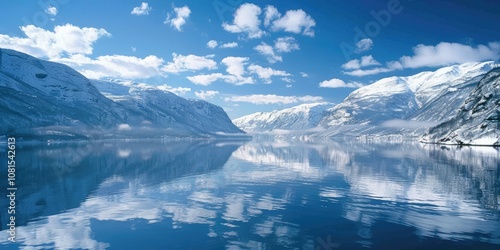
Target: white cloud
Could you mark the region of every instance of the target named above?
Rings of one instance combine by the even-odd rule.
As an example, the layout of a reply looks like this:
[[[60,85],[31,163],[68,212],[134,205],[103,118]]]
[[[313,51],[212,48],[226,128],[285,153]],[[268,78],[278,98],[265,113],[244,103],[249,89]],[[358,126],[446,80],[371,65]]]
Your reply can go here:
[[[380,63],[373,58],[373,56],[369,55],[368,56],[364,56],[360,59],[362,60],[355,59],[348,62],[342,65],[342,69],[343,68],[348,70],[359,69],[363,67],[376,66],[381,65]]]
[[[247,57],[225,57],[221,62],[227,66],[226,72],[239,78],[243,78],[243,76],[245,73],[245,66],[248,62],[249,58]]]
[[[137,51],[136,47],[131,47],[132,52],[136,52]]]
[[[226,82],[238,85],[247,84],[253,84],[254,82],[253,78],[246,75],[245,65],[248,64],[249,57],[226,57],[221,61],[226,67],[226,71],[229,75],[225,75],[221,73],[205,74],[186,77],[195,84],[207,86],[214,82],[218,80],[223,80]]]
[[[282,53],[286,53],[290,52],[294,50],[298,50],[300,49],[295,38],[291,37],[282,37],[275,40],[275,42],[274,49],[275,47],[276,51]]]
[[[308,78],[310,76],[308,74],[304,72],[300,72],[301,76],[305,78]]]
[[[373,46],[373,40],[369,38],[366,38],[361,40],[356,44],[356,48],[355,53],[361,53],[367,51],[369,51]]]
[[[313,18],[301,9],[296,10],[290,10],[286,12],[286,14],[272,23],[272,29],[276,30],[282,30],[298,34],[302,32],[303,35],[314,37],[314,31],[312,29],[316,24]]]
[[[233,33],[246,33],[248,38],[260,38],[264,33],[260,28],[261,20],[260,22],[259,16],[261,13],[261,8],[253,4],[245,3],[240,6],[236,11],[234,15],[234,19],[232,25],[224,22],[221,26],[227,31]]]
[[[500,42],[491,42],[486,45],[479,45],[475,47],[468,45],[457,43],[452,43],[442,42],[434,46],[420,44],[413,48],[414,55],[410,56],[402,56],[399,61],[393,61],[387,62],[385,67],[379,67],[366,70],[361,69],[361,67],[371,65],[380,65],[373,58],[363,57],[361,61],[357,60],[353,60],[341,66],[345,69],[356,69],[352,71],[342,72],[345,74],[358,77],[390,72],[407,68],[434,67],[448,66],[454,64],[459,64],[467,62],[474,62],[490,60],[500,60]]]
[[[119,131],[130,131],[132,129],[130,125],[128,124],[119,124],[117,128]]]
[[[211,41],[207,42],[207,47],[213,49],[216,47],[217,47],[218,43],[216,40],[209,40]]]
[[[280,79],[283,81],[289,83],[296,82],[294,80],[288,77],[284,77]]]
[[[216,68],[217,64],[214,60],[211,59],[214,55],[203,56],[189,55],[186,56],[173,53],[173,62],[169,62],[163,69],[165,71],[171,73],[176,73],[186,71],[193,71],[205,69],[212,69]]]
[[[345,83],[343,80],[334,78],[329,80],[324,81],[319,84],[319,87],[324,88],[358,88],[363,86],[363,84],[357,82],[353,82]]]
[[[256,74],[259,78],[264,80],[266,84],[267,83],[271,83],[271,77],[274,76],[290,76],[290,74],[284,71],[272,69],[273,68],[265,68],[261,66],[252,64],[248,68],[248,70],[252,73]]]
[[[70,66],[89,78],[97,79],[107,77],[131,79],[142,78],[147,78],[160,75],[162,74],[161,67],[164,62],[164,60],[155,56],[151,55],[144,58],[140,58],[132,56],[114,55],[99,56],[95,60],[81,54],[76,54],[66,58],[55,58],[51,60],[62,63]]]
[[[224,79],[225,75],[224,75],[220,73],[211,73],[213,74],[208,74],[192,76],[188,76],[187,79],[189,80],[193,83],[199,85],[207,86],[216,81],[220,79]]]
[[[268,5],[267,7],[266,5],[265,11],[264,26],[268,26],[270,25],[272,21],[281,17],[281,15],[278,11],[274,6]]]
[[[170,23],[170,26],[174,27],[177,31],[182,31],[182,26],[186,23],[186,19],[188,19],[191,12],[191,11],[188,6],[183,6],[185,7],[175,7],[174,10],[176,18],[170,18],[170,13],[168,16],[167,14],[167,19],[165,20],[164,24]]]
[[[196,91],[195,94],[198,98],[206,100],[207,99],[213,98],[214,96],[219,94],[219,92],[217,91],[207,90],[209,91]]]
[[[165,84],[163,85],[157,86],[157,88],[164,91],[168,91],[173,93],[177,95],[181,95],[181,96],[186,94],[186,93],[191,91],[191,88],[183,87],[173,87]]]
[[[420,44],[413,48],[414,56],[404,56],[400,58],[401,64],[406,68],[432,67],[436,67],[475,61],[496,60],[500,59],[500,42],[491,42],[486,45],[479,45],[475,47],[468,45],[456,43],[441,42],[435,46]]]
[[[265,56],[267,60],[271,63],[274,63],[278,61],[282,61],[282,57],[281,56],[276,54],[273,47],[269,45],[264,42],[260,42],[262,43],[253,48],[261,54]]]
[[[264,42],[260,42],[262,43],[253,48],[262,55],[266,57],[266,58],[270,63],[274,63],[279,61],[283,61],[281,53],[286,53],[290,52],[294,50],[300,50],[299,46],[296,41],[293,37],[283,37],[275,39],[274,47]]]
[[[68,24],[60,26],[55,26],[53,32],[32,25],[22,26],[21,29],[27,38],[13,37],[6,35],[0,34],[0,47],[12,49],[27,53],[35,57],[56,58],[63,56],[65,54],[92,54],[93,50],[93,45],[95,41],[102,37],[111,36],[105,29],[90,28],[86,27],[82,28]]]
[[[153,9],[147,5],[149,4],[145,2],[142,2],[140,7],[134,7],[131,13],[133,15],[149,15],[149,12]]]
[[[363,76],[372,75],[381,73],[385,73],[403,69],[403,67],[400,62],[396,61],[392,61],[387,63],[386,62],[386,67],[379,67],[371,69],[364,70],[362,69],[352,70],[354,71],[343,72],[343,73],[348,75],[360,77]]]
[[[287,88],[291,88],[293,86],[291,84],[287,84],[286,87]]]
[[[235,96],[226,98],[225,97],[225,101],[238,102],[244,102],[261,105],[266,104],[289,104],[302,102],[316,102],[323,101],[323,98],[318,96],[280,96],[272,94],[265,94],[267,95],[259,94],[254,95]]]
[[[221,45],[220,47],[223,48],[234,48],[238,47],[238,43],[236,42],[229,42],[231,43],[226,43]]]
[[[52,6],[48,6],[46,10],[44,11],[48,14],[54,17],[57,15],[58,11],[56,7]]]

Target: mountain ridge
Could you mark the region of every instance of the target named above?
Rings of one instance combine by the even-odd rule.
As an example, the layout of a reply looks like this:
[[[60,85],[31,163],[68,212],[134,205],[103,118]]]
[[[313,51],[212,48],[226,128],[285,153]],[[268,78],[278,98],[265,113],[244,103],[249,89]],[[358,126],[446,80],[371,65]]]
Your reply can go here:
[[[189,101],[172,93],[153,86],[129,87],[123,101],[107,97],[95,86],[96,80],[88,79],[73,69],[65,65],[53,62],[41,60],[26,54],[12,50],[0,48],[0,92],[3,97],[0,101],[1,112],[4,118],[0,122],[0,133],[19,136],[32,139],[45,138],[70,138],[83,139],[96,138],[177,136],[186,137],[218,137],[222,134],[229,135],[244,135],[243,131],[234,126],[223,109],[207,102]],[[208,116],[212,117],[212,123]]]

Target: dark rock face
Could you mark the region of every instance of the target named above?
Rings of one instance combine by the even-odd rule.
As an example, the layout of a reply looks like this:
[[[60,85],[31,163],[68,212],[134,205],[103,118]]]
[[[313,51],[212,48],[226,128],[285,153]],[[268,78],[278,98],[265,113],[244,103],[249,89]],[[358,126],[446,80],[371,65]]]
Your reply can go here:
[[[422,141],[433,143],[456,144],[485,145],[500,145],[500,68],[495,68],[486,74],[481,80],[478,85],[471,93],[454,118],[431,129],[422,139]]]

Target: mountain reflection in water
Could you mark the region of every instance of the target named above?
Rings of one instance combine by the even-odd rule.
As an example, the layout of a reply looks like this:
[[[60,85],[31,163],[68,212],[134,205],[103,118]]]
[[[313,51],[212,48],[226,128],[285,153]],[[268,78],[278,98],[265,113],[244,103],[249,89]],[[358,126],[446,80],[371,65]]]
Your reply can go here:
[[[445,147],[412,143],[343,142],[324,141],[317,143],[305,143],[282,141],[248,142],[226,141],[114,141],[20,145],[18,149],[17,198],[20,213],[16,216],[18,243],[9,245],[6,239],[0,239],[0,247],[43,248],[130,249],[146,247],[150,249],[248,249],[297,248],[301,249],[356,248],[371,247],[379,249],[396,248],[441,248],[463,246],[475,248],[500,248],[500,154],[498,149],[482,147]],[[4,223],[8,218],[6,213],[2,213],[2,234],[7,235]],[[5,198],[0,206],[8,207]]]

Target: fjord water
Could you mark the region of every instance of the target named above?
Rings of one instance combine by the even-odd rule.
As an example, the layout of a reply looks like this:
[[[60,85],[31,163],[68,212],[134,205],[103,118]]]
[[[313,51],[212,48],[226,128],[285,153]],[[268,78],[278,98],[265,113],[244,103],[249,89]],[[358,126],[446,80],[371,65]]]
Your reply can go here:
[[[6,227],[8,203],[1,198],[2,248],[50,249],[332,249],[354,249],[370,247],[376,249],[442,249],[455,248],[478,249],[500,249],[500,153],[498,149],[486,147],[462,147],[427,145],[411,142],[398,143],[355,141],[309,143],[281,141],[176,141],[107,141],[41,144],[19,144],[17,151],[17,243],[8,244]],[[6,162],[4,148],[0,160]],[[6,191],[6,181],[2,181],[1,188]]]

